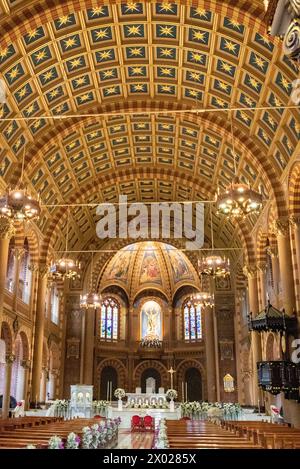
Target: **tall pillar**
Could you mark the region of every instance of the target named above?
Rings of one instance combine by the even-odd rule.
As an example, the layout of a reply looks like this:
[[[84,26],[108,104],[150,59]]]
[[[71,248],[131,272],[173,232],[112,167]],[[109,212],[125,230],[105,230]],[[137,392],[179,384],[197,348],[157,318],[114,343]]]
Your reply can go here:
[[[214,320],[213,313],[210,308],[206,307],[205,310],[205,331],[206,353],[206,357],[207,379],[208,401],[213,402],[217,401],[217,393],[216,370],[215,348],[214,339]]]
[[[84,384],[89,385],[93,385],[93,376],[94,354],[94,336],[95,312],[95,308],[90,308],[85,311],[85,338],[84,357],[84,361],[83,376]]]
[[[261,345],[260,338],[258,334],[252,331],[251,334],[251,348],[253,368],[252,373],[252,393],[253,405],[257,405],[258,403],[260,393],[259,392],[258,383],[257,364],[261,359]],[[257,281],[257,269],[255,265],[246,265],[243,272],[247,275],[248,279],[248,288],[249,302],[250,312],[252,312],[254,318],[258,314],[259,310],[258,290]]]
[[[38,272],[39,276],[38,280],[37,299],[36,307],[35,324],[34,341],[33,360],[32,383],[31,396],[31,400],[35,402],[38,400],[40,393],[40,382],[42,375],[43,344],[44,336],[45,314],[45,302],[47,285],[47,281],[48,267],[45,265],[40,265]]]
[[[295,307],[295,295],[294,286],[293,269],[291,249],[290,242],[290,233],[289,228],[290,224],[288,219],[279,219],[274,222],[273,229],[277,238],[279,259],[280,273],[281,275],[283,304],[287,314],[292,314]]]
[[[5,379],[5,386],[2,405],[2,418],[7,418],[10,406],[10,392],[11,386],[12,368],[13,362],[14,364],[15,356],[11,354],[6,356],[6,360]]]
[[[265,262],[262,262],[257,265],[258,271],[258,279],[260,288],[259,289],[260,292],[259,297],[259,309],[262,310],[266,305],[267,301],[266,280],[266,274],[267,266]]]
[[[24,256],[25,250],[22,248],[15,248],[13,253],[15,258],[14,280],[13,295],[13,311],[17,311],[18,294],[19,290],[19,282],[21,263],[22,257]]]
[[[297,309],[298,311],[300,307],[300,217],[292,216],[290,219],[291,227],[293,231],[294,237],[295,260],[294,265],[294,274],[296,295]],[[298,282],[295,282],[297,278]]]
[[[14,235],[15,231],[12,221],[6,217],[0,216],[0,334],[1,332],[1,326],[3,319],[4,292],[6,284],[6,278],[8,258],[9,248],[9,242],[10,238]]]
[[[278,252],[278,248],[269,246],[267,249],[268,254],[271,258],[272,267],[273,281],[273,297],[272,304],[277,308],[279,308],[279,296],[280,274],[279,265]]]
[[[29,373],[31,364],[29,360],[23,360],[21,364],[24,369],[24,383],[23,394],[23,398],[25,402],[25,410],[28,410],[29,408],[30,400],[30,396],[28,391],[29,385]]]

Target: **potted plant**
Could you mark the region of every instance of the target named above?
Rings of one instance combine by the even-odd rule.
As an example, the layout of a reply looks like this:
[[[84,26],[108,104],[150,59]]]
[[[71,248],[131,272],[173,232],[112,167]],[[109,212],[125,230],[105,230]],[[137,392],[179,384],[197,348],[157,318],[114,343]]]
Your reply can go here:
[[[114,396],[118,398],[118,410],[122,410],[122,400],[126,395],[125,390],[121,388],[117,388],[114,393]]]

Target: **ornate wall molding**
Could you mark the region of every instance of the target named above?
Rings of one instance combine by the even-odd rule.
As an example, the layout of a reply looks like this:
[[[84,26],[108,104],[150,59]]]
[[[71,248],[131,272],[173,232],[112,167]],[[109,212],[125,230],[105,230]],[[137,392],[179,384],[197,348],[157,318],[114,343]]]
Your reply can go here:
[[[282,236],[286,237],[289,236],[289,232],[290,222],[289,218],[281,218],[283,219],[274,220],[274,221],[271,228],[272,233],[276,234],[274,235],[277,236]]]
[[[245,276],[249,279],[252,279],[257,277],[257,266],[253,264],[248,264],[243,267],[243,272]]]

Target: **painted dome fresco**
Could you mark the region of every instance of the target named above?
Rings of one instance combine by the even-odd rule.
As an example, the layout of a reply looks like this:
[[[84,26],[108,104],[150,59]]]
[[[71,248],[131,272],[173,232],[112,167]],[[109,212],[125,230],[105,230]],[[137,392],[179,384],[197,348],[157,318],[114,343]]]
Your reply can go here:
[[[101,281],[101,290],[111,284],[118,285],[123,288],[131,298],[141,291],[147,288],[156,289],[163,292],[168,296],[173,296],[176,290],[183,285],[199,286],[199,279],[195,270],[188,258],[180,251],[171,245],[159,242],[150,242],[146,241],[129,245],[117,252],[107,265],[103,273]]]

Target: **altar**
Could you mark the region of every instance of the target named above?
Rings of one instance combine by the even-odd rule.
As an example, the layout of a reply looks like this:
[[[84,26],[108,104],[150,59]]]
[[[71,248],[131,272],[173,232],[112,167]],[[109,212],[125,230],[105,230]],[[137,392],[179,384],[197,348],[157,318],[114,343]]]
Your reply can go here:
[[[181,411],[180,407],[174,409],[174,413],[168,409],[147,409],[125,408],[119,410],[115,407],[108,406],[108,418],[114,418],[121,417],[121,423],[119,428],[126,429],[130,429],[132,416],[137,415],[141,417],[148,415],[152,416],[155,420],[155,427],[160,419],[174,420],[179,420],[181,417]]]
[[[127,404],[132,405],[138,404],[139,405],[147,404],[149,405],[160,404],[161,406],[167,402],[166,399],[165,393],[156,393],[158,394],[151,392],[141,393],[135,392],[137,393],[126,393],[127,400]]]

